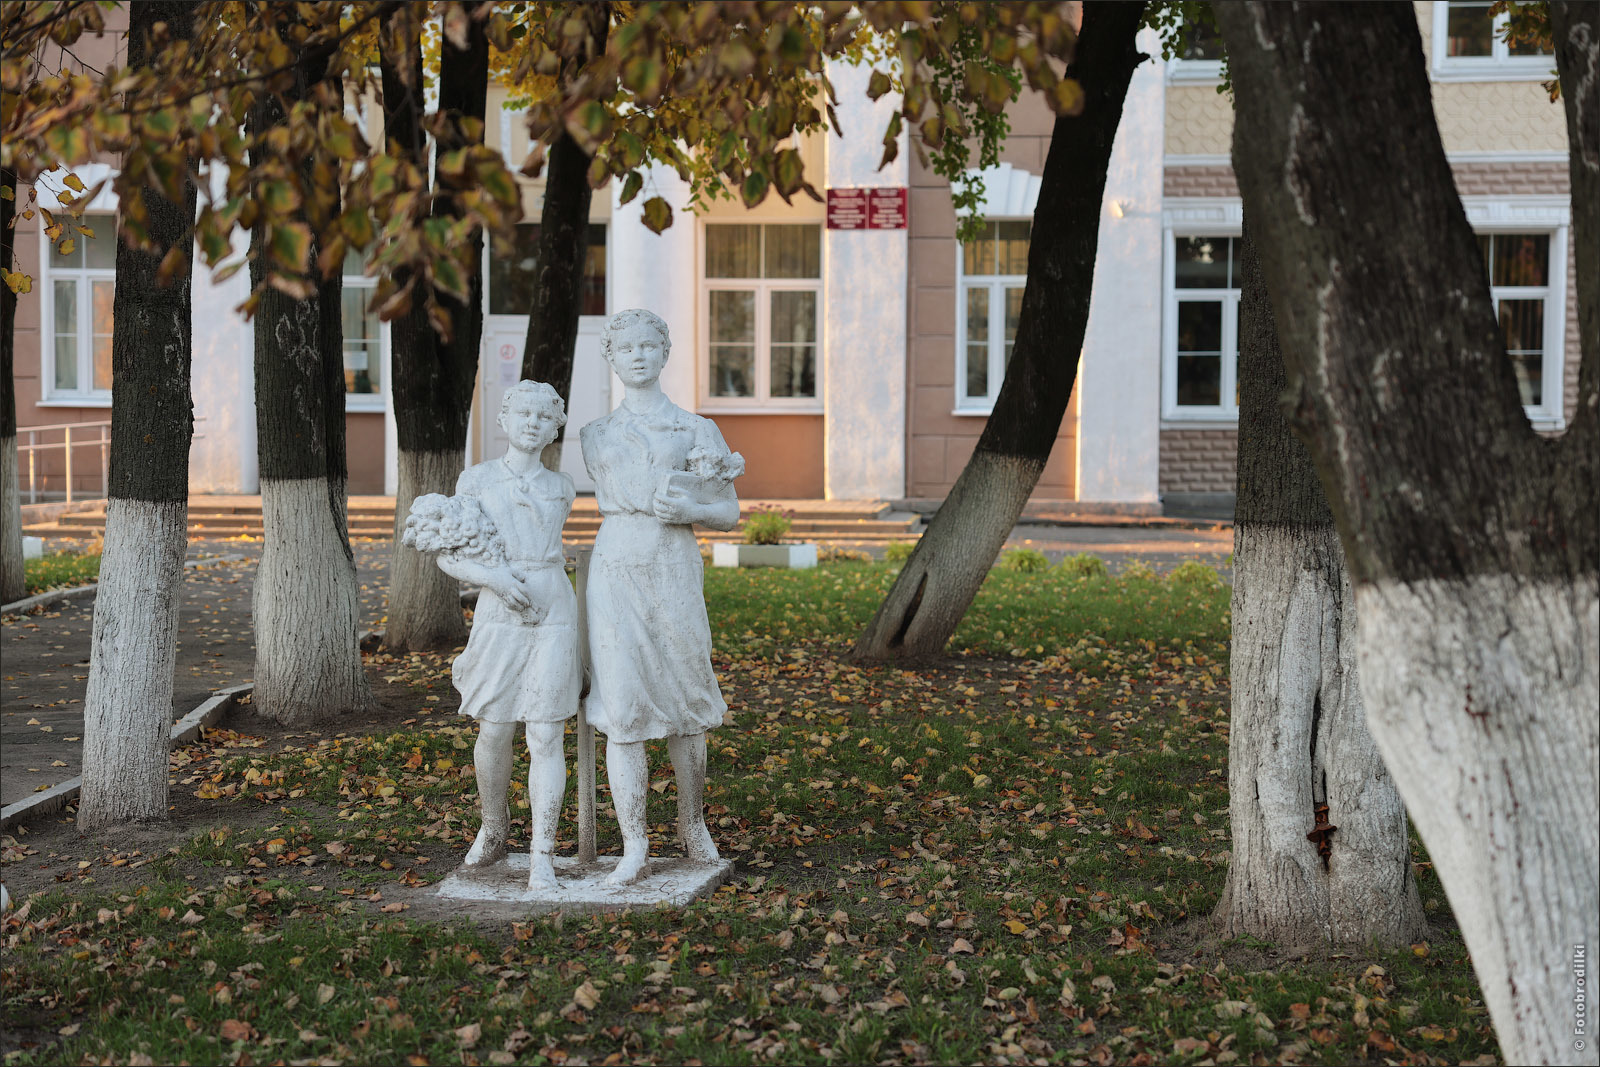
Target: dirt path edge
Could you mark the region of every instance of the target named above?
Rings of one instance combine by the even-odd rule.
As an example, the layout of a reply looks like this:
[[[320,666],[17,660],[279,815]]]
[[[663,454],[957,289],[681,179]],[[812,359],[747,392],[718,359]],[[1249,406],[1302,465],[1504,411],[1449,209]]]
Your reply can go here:
[[[170,743],[173,748],[197,740],[202,729],[215,724],[245,697],[253,693],[253,682],[220,689],[177,721],[172,727]],[[79,795],[83,778],[79,775],[57,784],[46,790],[0,809],[0,830],[33,817],[58,812]]]

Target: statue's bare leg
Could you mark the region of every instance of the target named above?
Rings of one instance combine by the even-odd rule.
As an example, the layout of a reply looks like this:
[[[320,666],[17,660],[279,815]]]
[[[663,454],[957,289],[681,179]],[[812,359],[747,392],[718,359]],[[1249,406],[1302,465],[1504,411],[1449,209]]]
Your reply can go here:
[[[608,778],[623,840],[623,856],[617,867],[607,879],[607,884],[615,886],[632,884],[642,878],[647,867],[649,847],[646,826],[647,781],[648,771],[644,742],[621,743],[608,740],[606,749]]]
[[[678,832],[686,855],[691,861],[714,862],[721,858],[705,823],[703,804],[707,761],[705,733],[668,737],[668,746],[676,777],[678,812]]]
[[[481,828],[463,864],[467,868],[489,866],[505,857],[509,826],[507,797],[513,756],[513,746],[517,723],[484,723],[479,724],[479,735],[474,751],[474,760],[482,817]]]
[[[530,757],[529,790],[531,812],[529,889],[543,891],[554,891],[558,888],[552,859],[558,822],[562,807],[566,778],[566,765],[564,755],[564,722],[527,724],[526,735]]]

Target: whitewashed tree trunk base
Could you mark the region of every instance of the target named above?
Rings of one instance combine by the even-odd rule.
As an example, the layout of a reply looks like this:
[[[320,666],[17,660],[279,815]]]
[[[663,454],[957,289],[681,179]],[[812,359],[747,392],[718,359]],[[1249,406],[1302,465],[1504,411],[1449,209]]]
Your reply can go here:
[[[23,598],[25,591],[25,568],[23,555],[18,466],[17,437],[12,435],[0,439],[0,603],[11,603]]]
[[[401,451],[398,456],[398,490],[384,647],[397,651],[413,651],[454,647],[465,643],[467,632],[460,601],[460,586],[458,580],[440,570],[432,558],[401,542],[406,520],[415,497],[431,493],[452,495],[464,465],[464,451],[456,450],[420,453]]]
[[[1039,479],[1045,463],[1041,460],[975,451],[915,549],[877,613],[856,643],[854,655],[862,660],[938,657],[969,607]]]
[[[93,618],[90,669],[84,708],[83,782],[77,825],[89,830],[126,821],[164,818],[167,813],[167,788],[179,594],[187,545],[187,502],[151,502],[112,498],[108,503],[101,571]]]
[[[368,707],[371,697],[356,640],[357,612],[357,572],[330,504],[330,485],[325,478],[262,481],[264,541],[254,589],[254,614],[257,645],[253,703],[262,714],[286,726],[341,717]]]
[[[1363,585],[1357,590],[1362,677],[1371,728],[1417,822],[1461,927],[1508,1063],[1594,1063],[1593,1035],[1585,1052],[1575,1048],[1573,955],[1577,945],[1591,954],[1600,938],[1600,728],[1600,589],[1592,576],[1574,583],[1485,574],[1468,580],[1384,581]]]
[[[1427,929],[1411,869],[1405,809],[1367,728],[1355,668],[1354,611],[1338,536],[1332,525],[1241,523],[1237,527],[1231,671],[1233,697],[1229,759],[1232,860],[1216,918],[1228,935],[1249,935],[1284,944],[1408,944]],[[1325,797],[1334,831],[1326,860],[1307,835],[1314,827],[1316,797]]]

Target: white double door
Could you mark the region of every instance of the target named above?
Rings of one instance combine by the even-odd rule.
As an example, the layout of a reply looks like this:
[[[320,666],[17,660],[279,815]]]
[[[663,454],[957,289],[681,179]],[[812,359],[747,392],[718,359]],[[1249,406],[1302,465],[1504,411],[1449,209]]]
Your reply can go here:
[[[577,431],[584,425],[611,412],[611,374],[600,353],[599,337],[604,316],[581,316],[579,322],[561,470],[571,476],[579,492],[593,492],[594,486],[583,464]],[[509,440],[497,421],[503,394],[520,379],[528,321],[526,316],[486,315],[480,374],[481,401],[478,434],[478,461],[504,455]]]

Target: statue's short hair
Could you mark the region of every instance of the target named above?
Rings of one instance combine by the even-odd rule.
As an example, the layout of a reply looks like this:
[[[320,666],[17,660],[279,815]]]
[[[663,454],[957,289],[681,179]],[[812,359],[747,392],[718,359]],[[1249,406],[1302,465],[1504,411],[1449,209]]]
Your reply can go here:
[[[554,415],[558,426],[564,426],[567,421],[565,405],[556,389],[549,384],[530,380],[522,380],[506,390],[502,397],[498,419],[499,424],[503,429],[513,399],[520,395],[527,395],[543,410]]]
[[[647,310],[634,308],[617,312],[608,318],[602,328],[600,336],[601,355],[610,364],[612,357],[612,346],[615,335],[635,325],[644,324],[651,326],[660,336],[665,357],[670,357],[671,341],[668,326],[660,317]]]

